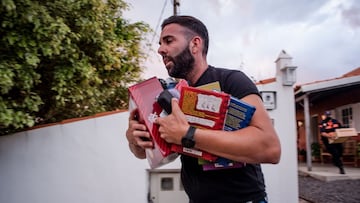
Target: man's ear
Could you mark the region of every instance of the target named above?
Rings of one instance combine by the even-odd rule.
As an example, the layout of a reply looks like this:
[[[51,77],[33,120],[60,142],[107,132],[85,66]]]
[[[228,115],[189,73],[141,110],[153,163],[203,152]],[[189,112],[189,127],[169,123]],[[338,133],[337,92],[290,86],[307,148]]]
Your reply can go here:
[[[195,36],[195,38],[194,36],[190,43],[190,49],[193,54],[197,53],[197,52],[201,51],[202,45],[202,40],[199,36]]]

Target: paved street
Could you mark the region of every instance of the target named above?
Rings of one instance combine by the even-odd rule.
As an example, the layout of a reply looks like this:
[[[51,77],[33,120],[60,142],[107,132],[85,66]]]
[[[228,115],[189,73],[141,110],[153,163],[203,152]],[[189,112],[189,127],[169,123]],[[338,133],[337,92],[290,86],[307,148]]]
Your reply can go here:
[[[329,164],[324,164],[324,165],[316,163],[312,165],[311,171],[308,170],[306,163],[300,163],[298,168],[299,172],[299,203],[352,203],[356,203],[360,202],[360,194],[358,193],[358,189],[360,186],[360,168],[356,168],[352,166],[345,166],[346,175],[339,174],[339,169]]]

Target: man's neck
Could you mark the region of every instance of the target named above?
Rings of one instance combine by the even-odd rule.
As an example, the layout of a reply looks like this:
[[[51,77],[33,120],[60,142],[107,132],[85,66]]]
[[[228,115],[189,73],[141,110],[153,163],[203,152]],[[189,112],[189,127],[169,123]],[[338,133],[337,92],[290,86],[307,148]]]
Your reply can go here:
[[[187,81],[191,84],[189,85],[194,85],[205,71],[207,70],[208,66],[208,64],[206,60],[200,60],[202,61],[198,61],[198,63],[194,64],[194,68],[192,72],[188,74]]]

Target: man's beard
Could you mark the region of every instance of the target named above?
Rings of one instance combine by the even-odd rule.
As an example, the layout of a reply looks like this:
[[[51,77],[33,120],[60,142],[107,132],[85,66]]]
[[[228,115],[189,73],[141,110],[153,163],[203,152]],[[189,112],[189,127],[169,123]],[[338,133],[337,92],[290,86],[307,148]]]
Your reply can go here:
[[[193,69],[195,59],[194,58],[191,54],[191,53],[188,47],[186,47],[182,52],[173,58],[172,57],[170,58],[174,64],[173,67],[168,70],[169,77],[170,76],[176,78],[189,79],[185,77],[189,76],[188,75]]]

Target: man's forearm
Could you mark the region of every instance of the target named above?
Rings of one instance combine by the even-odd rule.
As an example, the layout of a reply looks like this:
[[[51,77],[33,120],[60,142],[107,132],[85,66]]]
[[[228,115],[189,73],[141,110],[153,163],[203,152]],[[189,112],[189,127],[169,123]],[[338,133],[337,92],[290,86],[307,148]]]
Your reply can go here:
[[[322,132],[321,135],[328,138],[335,138],[336,137],[334,132],[327,132],[329,133],[325,132]]]

